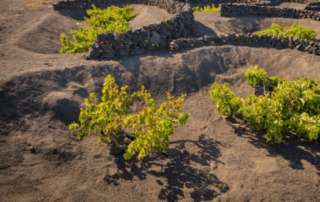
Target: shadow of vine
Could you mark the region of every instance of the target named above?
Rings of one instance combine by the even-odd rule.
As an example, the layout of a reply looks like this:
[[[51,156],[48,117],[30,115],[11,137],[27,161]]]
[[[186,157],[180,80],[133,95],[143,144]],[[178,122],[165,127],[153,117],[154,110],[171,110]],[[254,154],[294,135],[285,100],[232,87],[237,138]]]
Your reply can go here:
[[[124,180],[132,180],[136,178],[143,181],[147,175],[155,176],[160,187],[159,195],[158,196],[160,200],[177,201],[186,197],[186,188],[193,201],[211,200],[219,195],[228,191],[229,189],[228,185],[220,180],[212,171],[218,163],[223,163],[218,160],[220,153],[218,147],[220,143],[202,134],[197,140],[182,140],[171,142],[172,148],[165,153],[158,154],[148,158],[141,162],[133,161],[128,162],[123,159],[121,155],[115,156],[115,162],[117,166],[117,173],[105,176],[104,180],[109,184],[118,185]]]
[[[250,143],[251,143],[258,148],[262,148],[267,150],[270,156],[275,156],[279,155],[288,161],[291,168],[300,170],[304,169],[303,165],[303,161],[307,161],[317,169],[319,176],[320,174],[320,146],[319,142],[310,142],[304,141],[294,136],[290,136],[290,138],[284,138],[282,144],[267,144],[263,138],[263,134],[258,133],[256,132],[252,132],[248,127],[243,124],[239,124],[234,120],[229,120],[236,134],[244,138],[248,138]],[[253,133],[257,133],[257,135],[253,135]]]

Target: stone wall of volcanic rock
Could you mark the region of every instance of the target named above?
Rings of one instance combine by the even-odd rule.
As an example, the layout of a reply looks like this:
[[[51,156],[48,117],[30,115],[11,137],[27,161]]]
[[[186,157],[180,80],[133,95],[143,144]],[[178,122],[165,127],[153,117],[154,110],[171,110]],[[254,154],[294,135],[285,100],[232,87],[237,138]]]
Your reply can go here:
[[[318,55],[320,55],[320,43],[316,41],[300,41],[293,39],[289,39],[269,37],[260,37],[253,35],[231,35],[222,37],[210,36],[205,36],[198,38],[194,38],[193,27],[194,20],[190,4],[183,0],[125,0],[120,3],[137,3],[156,6],[165,9],[170,13],[176,14],[170,20],[157,24],[150,25],[134,31],[120,34],[106,33],[99,36],[90,50],[88,57],[90,59],[104,60],[115,59],[128,56],[142,54],[148,51],[161,50],[169,50],[173,51],[182,50],[211,45],[230,45],[284,49],[293,49]],[[221,15],[227,17],[251,16],[270,17],[303,18],[308,18],[320,20],[320,13],[309,10],[300,10],[262,6],[246,4],[221,4]],[[109,0],[107,4],[105,0],[64,0],[57,4],[55,9],[75,9],[73,8],[87,9],[93,4],[99,7],[105,7],[111,5],[117,5],[119,1],[113,0]],[[219,0],[191,0],[187,2],[207,3],[219,1]],[[260,0],[235,0],[238,1],[248,1],[255,2]],[[290,1],[300,1],[298,0],[287,0]],[[220,0],[224,2],[229,0]]]
[[[222,5],[221,6],[221,16],[226,17],[242,17],[247,16],[268,17],[274,17],[293,18],[298,19],[303,18],[307,18],[315,20],[320,21],[320,13],[316,11],[308,10],[300,10],[289,8],[279,8],[267,6],[248,5],[244,4],[224,4]]]
[[[135,4],[141,4],[160,7],[161,8],[172,14],[176,14],[177,13],[182,12],[186,4],[184,0],[120,0],[68,0],[60,0],[54,5],[54,9],[57,10],[76,10],[76,9],[84,11],[89,8],[93,5],[100,8],[104,8],[111,5],[116,5]]]
[[[193,5],[204,5],[229,3],[239,3],[248,4],[267,5],[276,5],[287,2],[296,3],[310,3],[318,0],[189,0],[189,2]]]
[[[263,36],[258,36],[250,34],[246,35],[232,35],[221,37],[209,36],[205,36],[197,38],[182,38],[175,40],[170,43],[169,48],[172,52],[173,51],[185,50],[200,47],[214,45],[233,45],[237,46],[260,47],[266,48],[285,49],[294,49],[300,51],[305,52],[316,55],[320,55],[320,41],[313,41],[292,39],[282,38]]]
[[[320,11],[320,2],[312,2],[314,3],[310,3],[304,8],[307,10]]]
[[[165,9],[170,13],[175,14],[174,17],[167,21],[157,24],[149,25],[137,30],[119,34],[107,33],[98,36],[96,41],[89,52],[88,59],[95,59],[100,60],[115,59],[127,56],[141,54],[153,50],[161,50],[168,49],[169,44],[172,40],[184,37],[189,37],[193,36],[192,25],[194,21],[190,4],[183,0],[128,0],[122,1],[112,0],[108,1],[102,0],[65,0],[63,1],[59,1],[55,6],[55,10],[68,10],[77,9],[84,10],[89,8],[92,4],[98,7],[106,7],[110,5],[119,5],[119,1],[123,4],[135,3],[156,6]]]
[[[216,4],[235,3],[249,4],[260,5],[268,5],[270,6],[275,5],[279,5],[279,4],[288,2],[289,3],[300,3],[305,4],[318,2],[318,0],[189,0],[189,2],[193,5],[205,5]]]
[[[100,60],[115,59],[127,56],[140,54],[144,53],[148,51],[161,50],[167,50],[170,42],[175,39],[183,37],[192,37],[193,35],[192,26],[194,21],[193,16],[190,5],[186,4],[184,7],[183,11],[177,14],[169,20],[158,24],[149,25],[137,30],[119,34],[108,33],[98,36],[97,41],[93,45],[89,53],[88,59],[96,59]]]

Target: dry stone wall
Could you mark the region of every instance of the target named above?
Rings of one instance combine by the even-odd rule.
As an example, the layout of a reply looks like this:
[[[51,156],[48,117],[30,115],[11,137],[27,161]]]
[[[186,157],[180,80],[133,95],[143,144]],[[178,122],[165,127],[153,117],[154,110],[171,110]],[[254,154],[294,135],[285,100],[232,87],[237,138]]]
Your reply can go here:
[[[126,33],[120,34],[107,33],[102,35],[98,36],[97,40],[92,47],[89,54],[89,59],[105,60],[110,59],[117,59],[117,58],[145,53],[146,51],[163,50],[167,50],[171,41],[183,37],[192,37],[193,35],[192,26],[194,21],[192,12],[186,8],[186,11],[177,14],[171,19],[167,21],[163,22],[159,24],[147,26],[135,31],[130,31]]]
[[[187,1],[183,0],[128,0],[122,1],[112,0],[108,1],[102,0],[63,0],[65,1],[60,1],[55,5],[55,9],[60,10],[64,10],[79,9],[84,11],[93,5],[100,7],[106,7],[110,5],[126,4],[133,3],[156,6],[164,9],[168,12],[174,14],[174,17],[167,21],[157,24],[153,24],[134,31],[119,34],[107,33],[98,36],[96,41],[93,45],[89,52],[88,59],[104,60],[115,59],[122,57],[133,55],[141,54],[147,51],[168,49],[169,44],[172,40],[184,37],[192,37],[193,35],[192,26],[194,21],[191,6]]]
[[[318,41],[302,40],[283,38],[264,36],[258,36],[249,34],[247,35],[230,35],[222,37],[210,36],[205,36],[197,38],[183,38],[175,40],[171,42],[169,47],[171,51],[177,51],[189,49],[206,46],[215,45],[233,45],[237,46],[260,47],[266,48],[285,49],[294,49],[300,51],[305,52],[316,55],[320,55],[320,42]]]
[[[310,3],[304,8],[307,10],[320,11],[320,2],[313,2],[315,3]]]
[[[267,6],[248,5],[244,4],[224,4],[222,5],[221,6],[221,16],[226,17],[243,17],[247,16],[268,17],[274,17],[293,18],[298,19],[303,18],[307,18],[315,20],[320,21],[320,13],[316,11],[308,10],[300,10],[289,8],[279,8]]]
[[[174,13],[174,17],[167,21],[157,24],[150,25],[134,31],[130,31],[122,34],[106,33],[99,36],[89,52],[88,59],[103,60],[117,59],[123,57],[134,55],[142,54],[148,51],[163,50],[177,51],[212,45],[230,45],[284,49],[293,49],[317,55],[320,55],[320,42],[316,41],[301,41],[294,39],[290,39],[262,36],[258,36],[250,34],[246,35],[230,35],[221,37],[213,36],[205,36],[198,38],[194,38],[193,27],[194,20],[191,7],[191,4],[198,3],[209,3],[229,0],[192,0],[188,1],[180,0],[126,0],[120,2],[125,4],[130,3],[137,3],[156,6],[165,9],[170,13]],[[241,1],[260,2],[259,6],[254,4],[221,4],[221,15],[225,17],[255,16],[264,17],[308,18],[320,20],[320,13],[312,10],[299,10],[266,6],[261,6],[261,0],[232,0],[237,2]],[[57,9],[72,9],[76,8],[83,9],[87,9],[93,4],[99,7],[105,7],[114,4],[118,4],[120,1],[112,0],[108,1],[102,0],[65,0],[55,5]],[[284,2],[280,0],[271,0],[270,3]],[[286,0],[289,1],[301,1],[299,0]]]
[[[136,4],[141,4],[160,7],[161,8],[172,14],[182,12],[186,4],[187,3],[183,0],[120,0],[68,0],[60,0],[54,5],[54,9],[57,10],[72,10],[77,9],[85,11],[85,10],[89,8],[93,5],[100,8],[104,8],[111,5],[115,5]]]
[[[190,0],[189,2],[193,5],[202,5],[215,4],[234,3],[252,4],[261,5],[276,5],[287,2],[298,3],[308,3],[313,2],[318,0]]]

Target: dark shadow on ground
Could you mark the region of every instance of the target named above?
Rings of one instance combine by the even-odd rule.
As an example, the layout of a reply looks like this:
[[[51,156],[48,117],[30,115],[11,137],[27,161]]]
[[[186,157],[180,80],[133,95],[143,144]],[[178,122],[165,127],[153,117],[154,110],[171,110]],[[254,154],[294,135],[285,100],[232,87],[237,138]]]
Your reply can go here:
[[[289,163],[291,168],[296,169],[304,169],[302,161],[306,161],[313,165],[318,171],[319,176],[320,174],[320,146],[319,142],[307,142],[300,139],[296,137],[290,136],[290,138],[285,138],[281,144],[267,144],[263,138],[263,134],[260,134],[256,132],[252,132],[246,125],[237,123],[237,120],[230,120],[231,124],[236,134],[242,137],[249,139],[250,142],[258,148],[263,148],[267,150],[271,156],[276,156],[280,155],[282,158],[286,159]]]
[[[149,158],[140,163],[136,162],[128,162],[123,159],[121,154],[115,157],[115,162],[118,169],[116,174],[108,175],[103,179],[110,184],[119,185],[124,180],[128,180],[130,181],[136,178],[143,181],[147,175],[151,175],[157,177],[157,183],[161,186],[160,191],[158,196],[160,200],[175,201],[186,197],[185,186],[190,192],[191,198],[195,201],[212,200],[219,195],[228,191],[229,189],[228,185],[220,180],[217,176],[212,173],[212,166],[222,162],[218,160],[220,153],[218,147],[220,143],[203,135],[201,135],[198,140],[183,140],[172,142],[171,147],[166,154],[159,154]],[[188,151],[189,147],[193,148],[197,151]]]
[[[200,37],[204,35],[214,36],[218,36],[217,35],[213,30],[202,23],[198,21],[194,21],[193,25],[192,26],[193,31],[194,35],[194,37]]]
[[[7,92],[3,91],[0,88],[0,121],[5,121],[9,119],[15,119],[17,115],[17,111],[16,106],[15,108],[16,103],[11,102],[11,98],[8,94]]]
[[[275,156],[279,155],[285,159],[290,163],[290,167],[294,169],[304,169],[302,161],[306,161],[313,165],[314,165],[318,172],[318,175],[320,175],[320,143],[303,142],[297,138],[291,138],[287,140],[286,140],[281,144],[275,144],[269,145],[262,142],[261,140],[253,139],[250,142],[259,148],[263,148],[267,149],[270,154],[270,155]]]

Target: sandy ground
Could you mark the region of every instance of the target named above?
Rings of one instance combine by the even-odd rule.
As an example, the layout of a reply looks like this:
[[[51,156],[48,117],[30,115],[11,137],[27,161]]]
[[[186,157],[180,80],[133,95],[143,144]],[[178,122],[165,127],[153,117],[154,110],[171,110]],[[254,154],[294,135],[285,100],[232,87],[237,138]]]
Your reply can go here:
[[[160,23],[169,19],[173,16],[164,10],[157,7],[151,6],[138,5],[134,5],[134,8],[137,15],[130,23],[130,27],[134,30],[141,28],[144,26],[147,26],[151,24]]]
[[[299,9],[303,9],[305,8],[305,4],[301,3],[285,2],[275,7],[284,8],[288,8]]]
[[[258,64],[266,68],[269,73],[289,79],[304,77],[320,80],[320,57],[302,53],[297,51],[226,46],[201,48],[176,54],[162,53],[126,58],[119,61],[108,61],[104,62],[86,61],[82,55],[60,55],[53,52],[59,46],[56,40],[59,32],[73,27],[76,21],[53,12],[47,4],[42,4],[37,9],[26,7],[23,0],[1,0],[0,5],[0,134],[0,201],[8,202],[17,201],[138,201],[287,201],[320,201],[320,146],[315,143],[303,143],[293,140],[280,145],[266,145],[254,134],[242,127],[221,118],[208,97],[208,85],[215,80],[230,82],[238,94],[245,95],[252,90],[243,83],[240,76],[246,66]],[[43,106],[60,96],[76,101],[81,100],[87,91],[98,89],[104,76],[109,73],[115,75],[119,82],[129,84],[133,89],[144,83],[160,101],[166,91],[189,94],[184,109],[192,115],[186,126],[177,129],[174,135],[167,155],[154,155],[141,164],[124,162],[119,156],[110,155],[110,146],[97,144],[97,137],[92,136],[79,143],[67,130],[65,118],[72,114],[72,107],[63,111],[67,114],[54,114],[54,110],[48,110]],[[289,24],[295,20],[281,19],[227,19],[212,15],[197,14],[196,18],[201,25],[210,29],[200,31],[222,34],[241,31],[245,32],[275,21]],[[136,27],[146,25],[151,22],[165,19],[170,15],[162,15],[163,10],[154,11],[155,8],[141,7],[141,19],[148,17],[146,22],[135,19]],[[317,22],[304,21],[317,30],[320,26]]]

